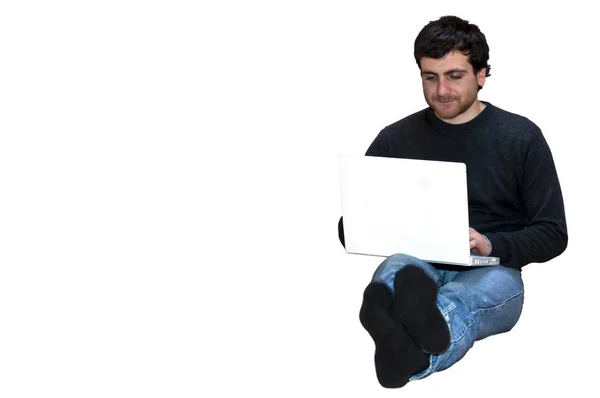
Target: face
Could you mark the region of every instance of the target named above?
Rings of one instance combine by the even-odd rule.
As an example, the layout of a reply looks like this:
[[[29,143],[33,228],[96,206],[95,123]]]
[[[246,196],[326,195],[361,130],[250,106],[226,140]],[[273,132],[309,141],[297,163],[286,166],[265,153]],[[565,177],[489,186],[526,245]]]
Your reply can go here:
[[[468,61],[468,57],[460,52],[453,52],[440,59],[436,59],[424,57],[420,60],[423,91],[427,104],[433,109],[439,118],[449,123],[455,124],[464,123],[474,118],[484,108],[477,98],[479,85],[484,86],[486,69],[484,68],[474,75],[472,65]]]

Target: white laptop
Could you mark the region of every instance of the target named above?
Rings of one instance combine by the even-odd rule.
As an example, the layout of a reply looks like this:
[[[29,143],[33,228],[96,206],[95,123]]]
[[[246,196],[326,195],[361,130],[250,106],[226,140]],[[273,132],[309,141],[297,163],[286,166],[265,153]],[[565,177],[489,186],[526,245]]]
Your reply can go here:
[[[499,264],[499,258],[475,255],[470,251],[468,201],[466,167],[463,163],[351,155],[339,155],[339,166],[345,245],[347,253],[387,257],[396,253],[407,254],[429,262],[469,266]]]

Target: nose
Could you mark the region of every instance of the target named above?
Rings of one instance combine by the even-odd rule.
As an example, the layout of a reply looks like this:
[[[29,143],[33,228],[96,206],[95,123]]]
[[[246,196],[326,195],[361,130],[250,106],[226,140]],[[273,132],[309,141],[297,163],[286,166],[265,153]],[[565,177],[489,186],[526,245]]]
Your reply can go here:
[[[437,88],[437,95],[440,97],[444,97],[451,93],[450,85],[448,81],[447,80],[442,78],[441,80],[440,78]]]

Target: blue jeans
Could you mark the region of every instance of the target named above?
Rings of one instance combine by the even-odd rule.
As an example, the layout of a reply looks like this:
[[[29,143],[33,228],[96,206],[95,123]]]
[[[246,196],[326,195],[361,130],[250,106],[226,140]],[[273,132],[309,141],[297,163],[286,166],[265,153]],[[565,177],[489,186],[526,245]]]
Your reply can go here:
[[[430,356],[430,365],[426,370],[412,376],[410,380],[417,380],[448,368],[461,359],[476,341],[492,335],[506,332],[512,329],[519,319],[523,304],[523,284],[520,271],[502,266],[493,266],[469,269],[462,271],[446,271],[437,269],[427,262],[405,254],[396,254],[387,258],[375,271],[372,281],[386,284],[393,293],[395,273],[408,264],[420,267],[438,286],[437,304],[449,327],[451,339],[448,349],[442,354]]]

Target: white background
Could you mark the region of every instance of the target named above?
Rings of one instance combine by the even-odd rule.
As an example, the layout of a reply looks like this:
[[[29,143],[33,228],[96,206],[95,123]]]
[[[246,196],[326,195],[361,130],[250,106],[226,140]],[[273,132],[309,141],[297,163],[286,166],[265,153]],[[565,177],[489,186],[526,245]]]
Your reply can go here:
[[[496,397],[546,394],[594,396],[597,354],[597,313],[592,294],[597,284],[595,186],[597,182],[597,68],[596,17],[582,0],[542,6],[532,2],[268,1],[158,1],[48,2],[3,2],[0,12],[0,389],[1,397],[118,397],[323,396],[428,396]],[[525,268],[526,298],[522,318],[512,332],[480,341],[455,367],[393,392],[378,386],[373,365],[373,342],[357,320],[362,293],[380,259],[345,254],[337,238],[337,222],[341,212],[337,174],[337,153],[363,153],[381,128],[425,106],[412,47],[418,31],[428,22],[451,13],[476,23],[488,38],[492,71],[480,99],[527,117],[541,127],[552,149],[564,193],[570,239],[568,250],[558,259]]]

